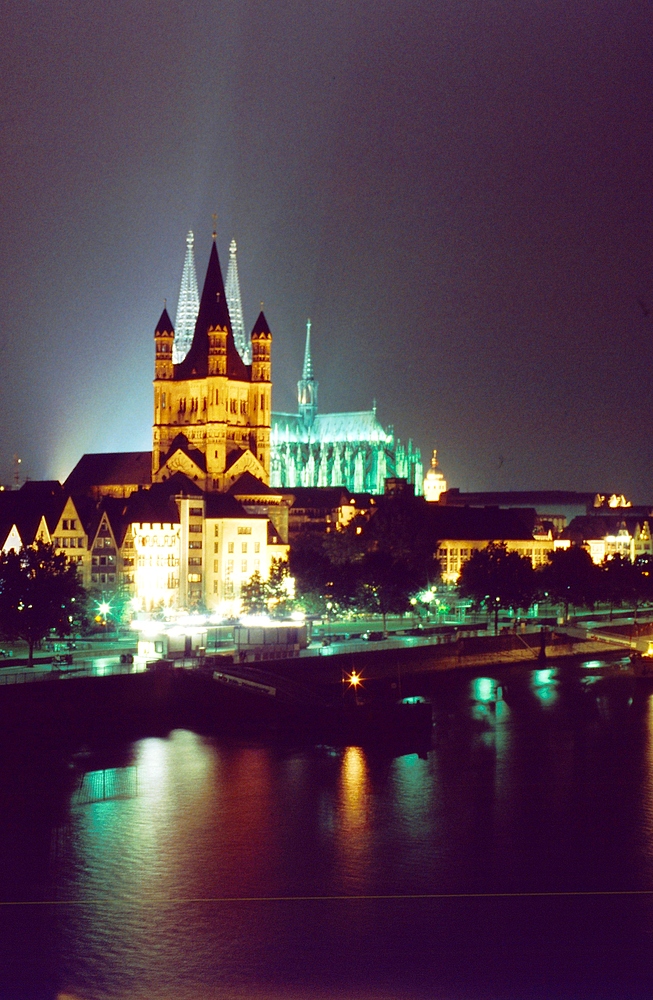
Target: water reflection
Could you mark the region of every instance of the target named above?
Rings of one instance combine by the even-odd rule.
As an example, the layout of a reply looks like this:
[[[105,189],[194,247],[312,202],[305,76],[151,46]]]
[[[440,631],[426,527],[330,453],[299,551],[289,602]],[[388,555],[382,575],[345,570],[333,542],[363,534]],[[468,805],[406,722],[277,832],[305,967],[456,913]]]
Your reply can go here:
[[[338,790],[337,817],[338,815],[337,844],[340,871],[344,891],[352,892],[356,891],[361,892],[367,888],[372,860],[370,852],[369,778],[368,767],[364,751],[361,747],[351,746],[346,748],[342,758]]]
[[[553,668],[535,670],[532,675],[532,689],[537,698],[543,705],[552,706],[558,700],[558,691],[557,670]]]

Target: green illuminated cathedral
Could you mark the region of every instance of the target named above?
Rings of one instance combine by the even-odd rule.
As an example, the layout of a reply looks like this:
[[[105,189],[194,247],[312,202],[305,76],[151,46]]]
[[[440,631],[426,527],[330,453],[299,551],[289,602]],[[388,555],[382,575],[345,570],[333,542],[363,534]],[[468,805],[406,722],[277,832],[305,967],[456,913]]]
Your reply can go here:
[[[272,412],[270,444],[270,486],[282,487],[343,486],[353,492],[384,493],[384,480],[389,477],[403,477],[414,485],[416,493],[422,493],[423,471],[421,455],[410,439],[405,447],[395,436],[393,426],[384,427],[377,419],[375,403],[369,411],[322,414],[318,412],[318,384],[311,365],[310,320],[307,325],[306,342],[302,377],[298,383],[298,413]],[[189,233],[177,314],[173,350],[175,362],[181,363],[191,344],[199,306],[193,249],[193,234]],[[252,362],[244,353],[250,345],[244,335],[243,317],[236,256],[236,243],[232,240],[225,292],[236,348],[246,364]]]
[[[416,492],[421,493],[423,474],[421,455],[409,439],[406,448],[395,438],[392,426],[384,428],[377,418],[375,405],[367,411],[322,414],[318,412],[318,383],[314,376],[311,356],[309,320],[307,325],[306,342],[302,377],[298,382],[298,410],[296,414],[272,412],[270,477],[272,486],[343,486],[354,492],[383,493],[385,478],[395,476],[403,477],[415,485]]]

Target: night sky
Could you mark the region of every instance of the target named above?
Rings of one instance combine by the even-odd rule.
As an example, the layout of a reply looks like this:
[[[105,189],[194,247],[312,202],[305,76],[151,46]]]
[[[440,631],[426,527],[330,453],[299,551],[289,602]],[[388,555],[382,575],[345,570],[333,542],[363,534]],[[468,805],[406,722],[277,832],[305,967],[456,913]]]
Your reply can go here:
[[[311,316],[321,411],[366,409],[376,397],[380,421],[420,444],[425,462],[436,446],[449,484],[464,489],[597,489],[624,492],[637,502],[652,501],[653,421],[653,24],[650,3],[591,0],[351,0],[246,0],[34,2],[3,4],[0,38],[0,353],[3,369],[0,433],[0,479],[9,480],[15,451],[30,478],[65,477],[84,451],[139,450],[151,447],[153,331],[166,297],[174,319],[187,230],[194,229],[199,283],[207,264],[214,211],[224,272],[229,241],[236,237],[246,325],[252,328],[262,299],[273,334],[273,408],[295,411],[306,317]]]

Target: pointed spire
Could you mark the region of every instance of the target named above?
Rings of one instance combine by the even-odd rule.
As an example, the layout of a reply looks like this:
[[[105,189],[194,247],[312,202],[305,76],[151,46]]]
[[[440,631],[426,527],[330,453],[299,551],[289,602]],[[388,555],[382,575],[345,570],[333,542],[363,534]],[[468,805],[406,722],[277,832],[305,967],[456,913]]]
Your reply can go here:
[[[186,240],[186,251],[183,269],[175,323],[176,333],[173,348],[173,360],[175,364],[181,363],[189,351],[192,341],[199,308],[199,298],[194,256],[194,237],[193,232],[189,230]]]
[[[209,328],[227,330],[227,373],[230,378],[242,381],[250,381],[250,374],[235,348],[232,330],[216,243],[213,241],[198,312],[192,344],[185,359],[175,369],[175,378],[180,379],[205,377],[208,373]]]
[[[235,345],[243,361],[247,365],[251,364],[251,344],[246,335],[243,314],[237,262],[237,245],[235,239],[231,240],[229,251],[229,261],[226,280],[226,294],[228,307],[232,325]]]
[[[305,425],[310,428],[314,423],[317,412],[317,397],[318,383],[314,377],[311,354],[310,341],[311,322],[308,318],[307,325],[305,350],[302,377],[298,383],[298,393],[299,413]]]
[[[312,364],[310,344],[311,321],[310,318],[307,320],[305,350],[302,378],[303,380],[314,379]]]
[[[175,331],[166,308],[165,306],[155,329],[155,337],[167,334],[173,337]]]
[[[252,336],[263,334],[270,334],[271,332],[263,311],[261,310],[252,331]]]

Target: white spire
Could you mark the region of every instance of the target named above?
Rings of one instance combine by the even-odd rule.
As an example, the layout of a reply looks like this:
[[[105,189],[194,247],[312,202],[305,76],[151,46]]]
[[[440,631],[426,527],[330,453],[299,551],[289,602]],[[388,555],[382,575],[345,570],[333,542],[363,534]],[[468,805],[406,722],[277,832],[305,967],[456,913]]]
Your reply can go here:
[[[189,350],[192,343],[199,307],[199,299],[194,257],[194,237],[193,232],[189,231],[186,240],[186,252],[183,269],[175,323],[175,336],[173,346],[173,363],[178,364],[184,359]]]
[[[229,261],[227,273],[225,291],[235,345],[244,363],[250,366],[252,359],[251,344],[245,332],[237,263],[237,245],[235,239],[231,240],[229,251]]]

